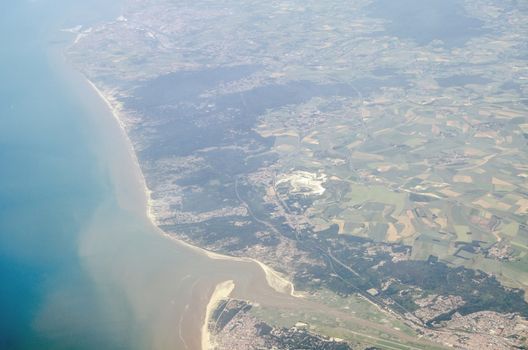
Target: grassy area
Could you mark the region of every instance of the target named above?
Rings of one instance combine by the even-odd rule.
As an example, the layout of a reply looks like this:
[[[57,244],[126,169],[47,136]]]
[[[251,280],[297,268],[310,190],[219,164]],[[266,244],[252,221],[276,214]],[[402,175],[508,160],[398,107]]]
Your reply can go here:
[[[453,225],[455,232],[457,235],[457,241],[460,242],[465,242],[470,243],[473,239],[472,235],[467,233],[471,231],[470,230],[468,226],[462,225]]]

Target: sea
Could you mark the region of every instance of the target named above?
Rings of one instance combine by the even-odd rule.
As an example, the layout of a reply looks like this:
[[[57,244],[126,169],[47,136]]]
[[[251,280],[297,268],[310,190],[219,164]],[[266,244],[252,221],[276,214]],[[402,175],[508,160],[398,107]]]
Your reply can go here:
[[[287,298],[270,287],[262,268],[251,262],[212,258],[198,249],[181,244],[165,236],[148,218],[144,182],[129,141],[106,104],[80,73],[70,66],[63,53],[76,35],[62,30],[80,25],[84,28],[117,18],[123,9],[120,1],[85,0],[0,0],[0,349],[201,349],[202,329],[206,306],[216,285],[227,280],[235,281],[234,296],[271,304],[287,303]]]

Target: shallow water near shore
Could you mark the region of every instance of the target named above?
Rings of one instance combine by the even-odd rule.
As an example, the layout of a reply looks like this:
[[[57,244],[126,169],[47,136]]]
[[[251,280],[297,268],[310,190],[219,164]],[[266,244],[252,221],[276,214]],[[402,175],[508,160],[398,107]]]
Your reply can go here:
[[[198,250],[187,247],[164,236],[150,221],[146,214],[146,197],[142,178],[126,137],[104,102],[83,78],[66,64],[60,53],[73,38],[70,34],[60,34],[59,29],[114,18],[119,15],[120,5],[114,1],[111,9],[104,1],[13,1],[2,4],[0,23],[2,42],[0,61],[0,296],[0,349],[93,349],[98,348],[149,349],[199,349],[205,308],[216,285],[224,280],[234,280],[236,296],[265,303],[282,303],[290,297],[276,292],[267,285],[264,272],[256,263],[213,259]]]

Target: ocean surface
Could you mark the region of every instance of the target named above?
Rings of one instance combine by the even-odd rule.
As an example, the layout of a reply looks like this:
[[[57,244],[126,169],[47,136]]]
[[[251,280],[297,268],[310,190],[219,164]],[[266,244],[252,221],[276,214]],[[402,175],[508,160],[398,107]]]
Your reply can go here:
[[[101,202],[111,194],[111,186],[101,172],[96,152],[91,145],[94,135],[93,127],[87,123],[89,112],[78,103],[78,99],[57,73],[57,68],[51,56],[63,46],[68,37],[60,34],[59,29],[81,20],[90,22],[117,11],[106,7],[104,13],[96,11],[103,2],[49,1],[15,1],[2,1],[0,16],[0,244],[0,349],[65,348],[74,345],[88,348],[100,345],[111,345],[113,330],[105,326],[105,317],[90,277],[84,270],[78,253],[79,237],[83,226],[90,221],[94,211]],[[55,313],[48,320],[47,312]]]
[[[288,302],[266,284],[264,272],[254,263],[211,259],[204,254],[164,237],[146,216],[146,199],[141,175],[126,138],[103,101],[81,76],[68,66],[61,53],[74,36],[59,30],[81,24],[88,28],[91,24],[119,17],[121,4],[117,1],[43,0],[2,0],[0,7],[0,349],[199,349],[205,307],[216,284],[229,279],[236,282],[235,295],[273,304]]]

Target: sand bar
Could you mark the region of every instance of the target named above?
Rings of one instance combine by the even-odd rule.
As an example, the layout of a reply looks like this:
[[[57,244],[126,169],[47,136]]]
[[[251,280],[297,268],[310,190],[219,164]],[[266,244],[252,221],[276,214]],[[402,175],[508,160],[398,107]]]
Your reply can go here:
[[[209,350],[214,348],[214,343],[211,337],[209,326],[209,321],[213,312],[221,301],[227,299],[234,289],[235,285],[232,280],[228,280],[220,283],[216,286],[210,299],[207,305],[206,310],[204,321],[202,328],[202,337],[201,342],[202,346],[202,350]]]

